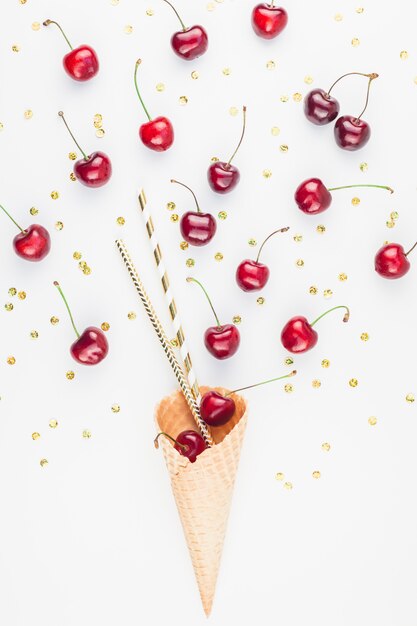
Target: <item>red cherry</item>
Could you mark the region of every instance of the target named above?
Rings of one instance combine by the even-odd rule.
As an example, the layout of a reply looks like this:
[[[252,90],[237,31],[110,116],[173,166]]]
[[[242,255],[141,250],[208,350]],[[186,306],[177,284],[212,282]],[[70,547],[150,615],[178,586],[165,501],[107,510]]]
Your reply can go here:
[[[183,215],[180,222],[180,228],[183,239],[191,245],[198,246],[203,246],[209,243],[216,233],[217,225],[215,218],[211,214],[202,212],[196,196],[192,189],[183,183],[171,178],[171,183],[176,183],[186,188],[193,196],[198,211],[189,211],[184,214]]]
[[[307,94],[304,100],[304,112],[307,119],[314,124],[319,125],[325,125],[335,120],[339,113],[340,106],[338,101],[327,93],[322,89],[314,89]]]
[[[270,39],[274,38],[281,33],[286,26],[288,21],[288,15],[284,8],[274,6],[274,0],[272,0],[270,4],[262,3],[255,6],[252,12],[252,27],[257,35],[265,39]]]
[[[92,188],[97,188],[103,186],[110,180],[112,173],[112,165],[109,157],[104,153],[100,151],[93,152],[88,156],[80,146],[68,125],[62,111],[57,114],[61,117],[71,137],[78,148],[84,157],[75,162],[73,169],[75,176],[82,184]]]
[[[234,400],[227,396],[222,395],[216,391],[209,391],[204,394],[201,400],[200,407],[201,418],[210,426],[221,426],[225,424],[233,417],[236,408]]]
[[[164,0],[172,9],[176,15],[181,25],[182,30],[174,33],[171,39],[171,45],[175,53],[182,58],[186,60],[194,60],[206,52],[208,48],[208,37],[207,33],[203,27],[199,25],[195,25],[191,27],[187,28],[184,23],[175,7],[168,0]]]
[[[370,126],[364,120],[351,116],[346,115],[338,118],[334,128],[334,134],[337,145],[342,148],[349,151],[355,151],[363,147],[369,141],[371,134]]]
[[[205,331],[204,338],[204,342],[207,349],[215,358],[221,360],[229,358],[237,352],[240,342],[240,334],[236,326],[232,324],[221,325],[219,319],[207,292],[201,282],[194,278],[188,277],[187,282],[193,282],[200,286],[206,297],[216,320],[217,325],[209,328]]]
[[[152,119],[143,101],[138,87],[137,78],[137,74],[138,68],[141,63],[141,59],[138,59],[135,66],[134,79],[135,88],[142,107],[149,121],[140,126],[139,131],[139,135],[142,142],[148,148],[158,152],[163,152],[169,149],[172,145],[174,141],[174,130],[170,121],[167,117],[161,116]]]
[[[153,443],[157,449],[159,446],[158,440],[160,436],[164,436],[174,443],[174,447],[181,455],[187,457],[193,464],[199,455],[207,449],[207,446],[202,436],[194,430],[187,430],[180,432],[176,439],[164,432],[159,432]]]
[[[246,259],[240,263],[236,271],[236,280],[239,287],[244,291],[248,292],[261,290],[266,284],[269,278],[270,272],[268,266],[265,265],[259,262],[261,252],[266,242],[275,234],[288,231],[290,227],[286,227],[275,231],[268,236],[260,246],[256,261]]]
[[[107,356],[109,348],[107,338],[101,329],[94,327],[87,327],[75,342],[71,345],[70,352],[74,359],[81,364],[86,365],[95,365],[102,361]]]
[[[66,72],[69,76],[75,80],[84,82],[94,77],[99,72],[99,63],[97,55],[93,48],[84,44],[74,49],[60,25],[56,22],[49,19],[42,23],[45,27],[51,24],[55,24],[58,27],[72,51],[65,55],[63,59],[63,65]]]
[[[0,209],[4,212],[20,231],[13,239],[13,247],[17,255],[26,260],[34,262],[40,261],[46,257],[49,253],[51,248],[51,242],[49,232],[43,226],[36,224],[31,224],[28,228],[24,229],[20,226],[6,209],[0,204]]]
[[[290,319],[284,327],[281,333],[281,341],[285,349],[293,353],[303,353],[313,348],[316,344],[318,340],[318,334],[313,328],[317,321],[332,311],[341,308],[346,309],[346,313],[343,319],[344,323],[349,320],[349,309],[345,306],[336,306],[319,316],[315,321],[310,324],[304,316],[297,316]]]
[[[214,162],[209,166],[207,175],[209,184],[212,190],[218,193],[227,193],[236,187],[240,179],[240,175],[239,170],[234,166],[230,164],[238,151],[245,135],[246,123],[246,105],[243,108],[243,124],[242,133],[238,144],[234,152],[228,162],[224,162],[218,161]]]
[[[77,337],[76,341],[70,346],[70,353],[75,360],[81,364],[86,365],[95,365],[102,361],[107,356],[109,349],[108,342],[106,337],[102,330],[92,326],[85,329],[81,335],[75,325],[73,317],[70,308],[63,292],[58,282],[54,280],[54,285],[57,289],[63,300],[69,315],[71,323]]]
[[[395,243],[390,243],[380,248],[375,257],[375,271],[381,276],[388,279],[398,279],[405,275],[409,270],[411,266],[407,256],[412,252],[417,245],[417,241],[408,252],[405,252],[402,245]]]

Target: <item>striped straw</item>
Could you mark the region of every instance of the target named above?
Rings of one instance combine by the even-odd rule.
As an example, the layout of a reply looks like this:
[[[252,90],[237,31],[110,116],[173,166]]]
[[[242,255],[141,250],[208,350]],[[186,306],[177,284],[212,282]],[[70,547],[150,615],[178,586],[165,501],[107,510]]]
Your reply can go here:
[[[149,211],[144,190],[142,189],[138,197],[139,203],[145,223],[147,233],[149,238],[164,292],[167,302],[170,315],[174,329],[176,338],[188,377],[189,383],[193,394],[198,403],[201,399],[201,394],[193,365],[177,308],[171,289],[169,279],[163,258],[161,248],[155,230],[152,218]]]
[[[208,447],[213,446],[213,441],[207,426],[201,417],[199,407],[192,393],[188,382],[184,375],[183,371],[177,360],[175,353],[169,340],[166,335],[135,267],[131,259],[123,240],[117,240],[116,244],[134,285],[144,306],[146,312],[158,337],[173,370],[188,405],[196,423]]]

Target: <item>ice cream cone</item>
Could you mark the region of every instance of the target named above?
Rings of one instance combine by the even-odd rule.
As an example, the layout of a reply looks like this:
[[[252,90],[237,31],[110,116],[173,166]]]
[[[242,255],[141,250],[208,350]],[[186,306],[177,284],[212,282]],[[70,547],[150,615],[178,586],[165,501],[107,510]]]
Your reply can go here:
[[[161,437],[161,444],[170,476],[173,491],[193,565],[204,610],[207,616],[211,612],[236,474],[247,421],[246,402],[240,395],[232,394],[237,408],[234,417],[225,426],[211,428],[211,433],[216,444],[198,456],[196,462],[192,463],[178,452],[168,440]],[[163,399],[156,409],[156,420],[158,432],[163,431],[175,437],[183,430],[196,429],[195,422],[182,394],[178,391]],[[208,389],[201,388],[202,394]],[[221,393],[227,390],[218,389]]]

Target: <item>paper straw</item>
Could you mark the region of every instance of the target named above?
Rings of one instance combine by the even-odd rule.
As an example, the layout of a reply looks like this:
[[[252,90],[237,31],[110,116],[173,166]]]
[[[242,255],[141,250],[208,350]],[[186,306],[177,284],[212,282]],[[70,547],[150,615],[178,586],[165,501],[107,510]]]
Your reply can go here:
[[[140,207],[145,221],[146,229],[149,238],[164,292],[179,348],[182,359],[187,373],[190,386],[197,402],[200,402],[201,396],[198,383],[179,315],[171,289],[168,275],[163,258],[161,248],[155,230],[152,218],[147,207],[147,202],[144,190],[142,189],[138,198]]]
[[[210,447],[214,444],[207,426],[201,417],[199,406],[191,391],[190,387],[181,367],[178,362],[172,346],[158,318],[151,302],[144,288],[143,284],[133,263],[126,247],[122,240],[117,240],[116,244],[134,285],[144,306],[146,312],[158,337],[177,379],[192,414],[197,424],[206,443]]]

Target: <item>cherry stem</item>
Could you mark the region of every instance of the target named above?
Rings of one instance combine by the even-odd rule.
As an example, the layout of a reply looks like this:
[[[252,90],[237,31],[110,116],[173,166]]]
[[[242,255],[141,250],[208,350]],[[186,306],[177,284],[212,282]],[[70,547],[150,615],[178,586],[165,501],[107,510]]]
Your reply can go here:
[[[21,227],[10,214],[1,204],[0,207],[9,218],[17,227],[22,233],[23,233],[27,232],[23,229]]]
[[[246,386],[229,392],[224,396],[226,397],[230,396],[232,394],[253,388],[266,384],[295,376],[297,372],[298,371],[294,370],[288,374],[268,380],[264,381],[252,385]]]
[[[168,434],[164,432],[160,432],[155,438],[154,441],[154,445],[157,450],[159,447],[159,442],[158,440],[161,435],[167,438],[173,442],[176,445],[180,447],[185,451],[188,450],[189,446],[182,444]]]
[[[243,106],[243,124],[241,136],[238,144],[235,150],[227,163],[226,167],[229,167],[233,159],[237,153],[242,143],[245,134],[246,126],[246,106]]]
[[[383,189],[389,191],[391,194],[395,192],[394,191],[391,187],[387,186],[378,185],[372,184],[356,184],[352,185],[349,185],[330,188],[328,188],[328,191],[332,191],[351,188],[357,188],[361,187],[376,188]]]
[[[340,77],[332,84],[330,88],[327,92],[327,96],[329,96],[332,90],[338,82],[348,76],[355,75],[366,77],[370,80],[374,79],[374,78],[378,77],[378,75],[374,73],[368,74],[356,72],[350,72],[345,74]]]
[[[59,111],[58,114],[62,119],[68,131],[74,142],[80,151],[83,155],[84,158],[87,162],[88,158],[88,157],[75,138],[65,119],[63,111]]]
[[[73,49],[73,47],[70,42],[60,24],[55,21],[48,19],[43,22],[44,27],[45,26],[47,26],[51,24],[55,24],[58,27],[66,41],[72,51]]]
[[[348,322],[350,315],[350,311],[348,307],[344,305],[339,305],[328,310],[315,319],[310,325],[312,327],[322,318],[329,313],[337,309],[338,309],[342,308],[346,310],[346,312],[343,318],[343,322]]]
[[[370,74],[369,77],[368,85],[367,90],[365,105],[359,116],[355,120],[359,121],[366,110],[368,105],[369,100],[370,90],[371,84],[374,79],[378,77],[378,74]]]
[[[193,282],[199,285],[200,287],[203,291],[208,301],[213,313],[216,320],[217,326],[219,328],[221,328],[221,325],[219,319],[208,294],[201,282],[196,279],[191,277],[187,277],[187,282]]]
[[[407,256],[416,248],[417,244],[417,242],[408,250],[409,251],[405,253],[405,256]]]
[[[183,183],[174,179],[171,179],[170,182],[178,184],[184,187],[191,192],[192,195],[194,199],[197,209],[198,212],[201,212],[201,210],[197,199],[195,194],[192,189]]]
[[[73,316],[65,296],[58,282],[59,281],[54,281],[54,286],[56,287],[60,294],[63,300],[67,310],[74,330],[78,338],[80,337],[80,334],[77,329],[74,322]]]
[[[276,234],[279,233],[283,233],[288,231],[290,227],[284,227],[273,232],[264,240],[259,249],[258,254],[256,259],[256,263],[260,262],[259,261],[260,255],[264,246],[268,240]]]
[[[167,0],[164,0],[172,9],[176,15],[180,23],[183,30],[184,31],[186,31],[186,27],[179,14],[175,7]]]
[[[142,106],[145,113],[148,118],[149,122],[152,119],[144,103],[139,90],[137,80],[137,76],[138,68],[141,63],[141,59],[137,59],[135,66],[134,77],[134,82],[137,94]]]

